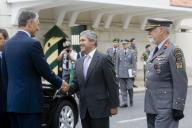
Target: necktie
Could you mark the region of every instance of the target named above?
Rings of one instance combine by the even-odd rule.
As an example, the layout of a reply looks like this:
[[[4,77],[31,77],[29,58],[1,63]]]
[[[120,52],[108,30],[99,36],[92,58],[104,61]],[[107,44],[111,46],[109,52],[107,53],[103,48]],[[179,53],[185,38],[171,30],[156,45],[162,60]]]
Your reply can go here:
[[[90,61],[90,56],[88,54],[84,60],[84,63],[83,68],[84,78],[86,78],[87,73]]]
[[[67,54],[66,61],[66,68],[69,69],[69,56]]]
[[[115,50],[114,48],[113,55],[114,56],[115,56],[117,52],[116,48]]]
[[[159,47],[156,47],[153,53],[153,57],[154,56],[156,52],[157,54],[158,48]]]
[[[124,52],[126,56],[127,51],[126,53],[126,50]]]

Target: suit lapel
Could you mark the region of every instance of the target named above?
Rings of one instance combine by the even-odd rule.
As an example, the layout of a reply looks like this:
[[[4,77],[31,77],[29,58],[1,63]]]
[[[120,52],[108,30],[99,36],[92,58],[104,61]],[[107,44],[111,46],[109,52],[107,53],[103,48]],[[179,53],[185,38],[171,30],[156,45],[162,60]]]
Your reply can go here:
[[[85,82],[83,70],[83,66],[85,57],[84,55],[83,58],[78,61],[80,61],[79,64],[79,68],[78,68],[80,75],[79,73],[80,81],[82,81],[84,83]],[[77,74],[78,74],[78,73],[77,72]]]
[[[97,57],[98,59],[98,53],[96,50],[92,59],[87,72],[86,81],[87,82],[90,76],[92,71],[94,70],[95,66],[98,61]]]

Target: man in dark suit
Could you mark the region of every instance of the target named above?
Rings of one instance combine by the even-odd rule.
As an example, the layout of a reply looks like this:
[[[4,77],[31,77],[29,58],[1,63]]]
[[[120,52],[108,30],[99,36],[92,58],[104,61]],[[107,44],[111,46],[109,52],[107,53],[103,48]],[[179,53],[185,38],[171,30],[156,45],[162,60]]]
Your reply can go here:
[[[7,128],[9,127],[9,123],[8,116],[6,112],[6,89],[4,85],[3,87],[2,77],[2,73],[1,75],[2,71],[1,67],[2,61],[2,50],[4,46],[5,42],[8,38],[8,34],[6,30],[1,28],[0,29],[0,126],[5,126]]]
[[[75,78],[72,85],[69,87],[70,86],[65,86],[65,91],[68,91],[68,93],[72,94],[78,91],[79,91],[80,99],[80,114],[82,126],[84,128],[109,128],[109,116],[117,114],[117,107],[119,104],[118,84],[115,75],[114,66],[112,62],[112,58],[111,57],[101,53],[96,50],[97,42],[97,36],[95,32],[88,30],[87,30],[80,33],[80,45],[81,51],[85,53],[86,56],[83,57],[77,60],[76,65],[75,74]]]
[[[11,128],[41,128],[41,118],[40,113],[41,115],[42,95],[42,91],[41,76],[43,77],[57,88],[63,87],[65,86],[61,86],[67,83],[61,79],[52,72],[48,64],[45,59],[42,48],[40,42],[31,37],[34,37],[36,32],[39,28],[39,24],[38,15],[30,11],[23,11],[20,15],[18,21],[19,28],[20,28],[16,34],[6,42],[2,56],[3,77],[5,84],[7,87],[7,110],[10,114],[11,124]]]

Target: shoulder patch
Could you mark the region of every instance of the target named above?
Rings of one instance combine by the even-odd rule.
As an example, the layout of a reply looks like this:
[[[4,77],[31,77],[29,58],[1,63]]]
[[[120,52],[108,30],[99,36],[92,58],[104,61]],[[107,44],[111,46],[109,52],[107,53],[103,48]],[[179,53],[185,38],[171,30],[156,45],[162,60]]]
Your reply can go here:
[[[176,48],[174,49],[174,53],[176,60],[176,69],[182,69],[183,67],[183,53],[181,49],[180,48]]]

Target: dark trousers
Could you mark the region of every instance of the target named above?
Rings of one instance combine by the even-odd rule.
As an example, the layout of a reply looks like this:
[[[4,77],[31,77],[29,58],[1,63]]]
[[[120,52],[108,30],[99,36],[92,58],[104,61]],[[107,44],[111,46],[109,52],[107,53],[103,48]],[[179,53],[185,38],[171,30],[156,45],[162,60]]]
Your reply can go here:
[[[34,114],[28,114],[14,113],[10,113],[11,128],[41,128],[41,115],[40,113]]]
[[[109,128],[109,117],[99,118],[91,118],[88,111],[87,111],[84,119],[81,119],[82,128]]]
[[[0,118],[0,126],[4,126],[4,128],[10,128],[10,123],[9,116],[5,111],[2,116]]]

